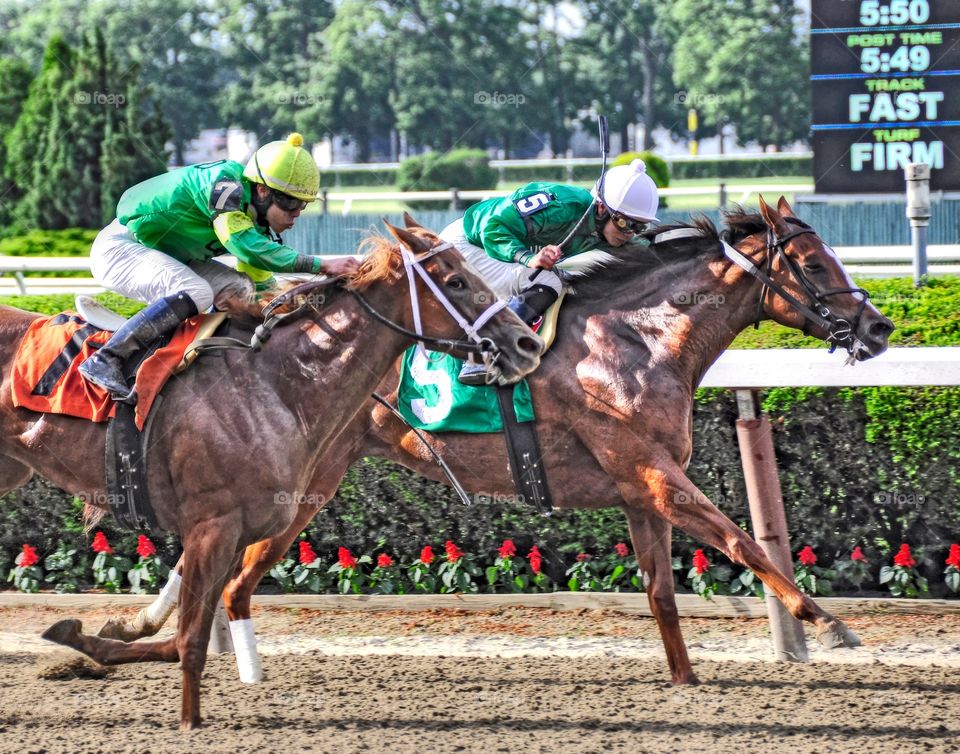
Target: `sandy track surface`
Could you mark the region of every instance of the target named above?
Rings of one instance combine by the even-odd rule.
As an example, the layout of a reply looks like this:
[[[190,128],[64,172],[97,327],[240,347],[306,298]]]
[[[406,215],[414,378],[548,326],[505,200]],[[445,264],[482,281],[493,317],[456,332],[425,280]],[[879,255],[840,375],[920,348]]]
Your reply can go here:
[[[203,683],[204,729],[185,736],[177,732],[181,676],[176,665],[127,665],[103,674],[77,672],[72,654],[37,639],[43,628],[66,614],[61,609],[35,608],[0,609],[0,752],[187,752],[304,751],[348,753],[356,751],[695,752],[801,750],[824,752],[870,752],[957,751],[960,746],[960,616],[897,616],[850,619],[866,648],[814,654],[815,662],[800,664],[771,663],[766,621],[746,619],[685,619],[682,626],[702,684],[695,687],[671,687],[653,620],[600,610],[565,612],[518,608],[469,613],[457,610],[322,613],[304,610],[260,609],[254,614],[268,678],[256,687],[239,683],[231,655],[211,656]],[[102,609],[72,610],[92,632],[108,614]]]

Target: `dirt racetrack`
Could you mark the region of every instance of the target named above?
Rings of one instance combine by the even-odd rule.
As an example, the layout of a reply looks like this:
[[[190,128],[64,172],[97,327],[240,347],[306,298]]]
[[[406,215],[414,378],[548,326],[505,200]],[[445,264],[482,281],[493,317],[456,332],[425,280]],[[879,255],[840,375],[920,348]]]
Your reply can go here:
[[[377,613],[260,609],[255,616],[268,678],[260,686],[240,684],[231,655],[210,656],[201,697],[206,727],[189,735],[177,732],[181,675],[176,665],[126,665],[97,678],[68,670],[59,681],[40,679],[74,656],[36,640],[40,630],[65,614],[52,608],[0,609],[0,752],[272,752],[276,751],[349,752],[745,752],[783,751],[892,753],[960,751],[960,616],[893,616],[850,619],[867,650],[838,650],[806,665],[767,662],[766,621],[746,619],[684,619],[684,631],[702,684],[695,687],[671,687],[652,619],[596,610],[566,613],[520,608],[474,613],[452,610]],[[73,610],[91,632],[106,615],[102,610]]]

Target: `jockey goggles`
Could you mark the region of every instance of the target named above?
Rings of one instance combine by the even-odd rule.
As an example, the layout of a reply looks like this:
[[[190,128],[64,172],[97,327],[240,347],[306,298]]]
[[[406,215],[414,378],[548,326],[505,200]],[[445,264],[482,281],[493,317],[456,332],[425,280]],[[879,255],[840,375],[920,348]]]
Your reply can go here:
[[[260,168],[258,158],[255,152],[254,157],[255,167],[263,185],[269,189],[272,201],[282,211],[290,213],[304,210],[308,203],[305,201],[284,193],[270,186],[269,185]]]
[[[302,211],[309,204],[305,201],[281,192],[271,188],[271,194],[273,202],[282,211],[289,212]]]
[[[629,231],[634,234],[640,234],[648,225],[647,221],[636,220],[615,212],[611,212],[610,219],[618,230],[625,232]]]

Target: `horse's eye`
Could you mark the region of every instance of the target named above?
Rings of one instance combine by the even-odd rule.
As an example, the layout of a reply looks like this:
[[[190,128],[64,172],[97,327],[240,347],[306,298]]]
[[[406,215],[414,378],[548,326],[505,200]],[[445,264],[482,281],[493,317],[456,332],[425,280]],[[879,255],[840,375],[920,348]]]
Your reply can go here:
[[[462,277],[454,276],[447,281],[446,286],[454,290],[463,290],[466,286],[466,284]]]
[[[825,269],[823,265],[819,263],[811,263],[807,264],[804,264],[803,267],[806,272],[813,273],[817,273],[821,272]]]

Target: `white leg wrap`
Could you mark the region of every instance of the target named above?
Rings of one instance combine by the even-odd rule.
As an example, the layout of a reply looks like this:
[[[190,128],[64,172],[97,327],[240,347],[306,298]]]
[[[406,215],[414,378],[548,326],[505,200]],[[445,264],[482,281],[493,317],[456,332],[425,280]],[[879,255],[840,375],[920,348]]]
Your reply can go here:
[[[144,611],[144,616],[150,625],[162,625],[177,607],[181,582],[181,576],[175,571],[171,571],[169,579],[155,600]]]
[[[244,683],[260,683],[263,679],[263,674],[259,656],[257,652],[256,643],[252,620],[248,618],[243,620],[230,621],[229,625],[233,642],[240,680]]]

